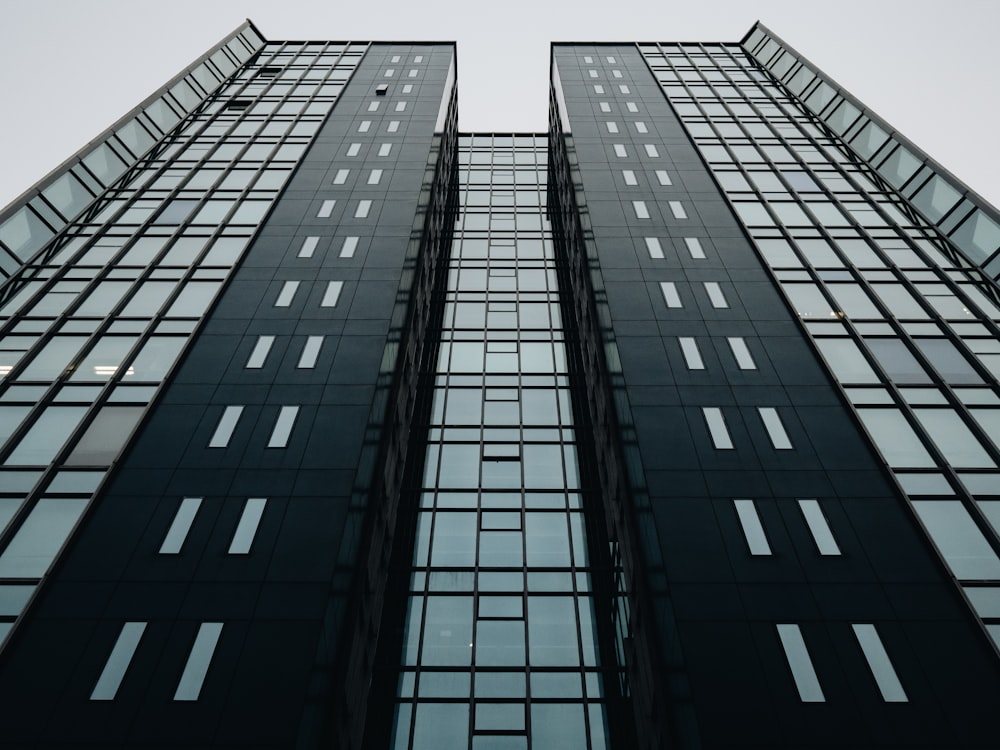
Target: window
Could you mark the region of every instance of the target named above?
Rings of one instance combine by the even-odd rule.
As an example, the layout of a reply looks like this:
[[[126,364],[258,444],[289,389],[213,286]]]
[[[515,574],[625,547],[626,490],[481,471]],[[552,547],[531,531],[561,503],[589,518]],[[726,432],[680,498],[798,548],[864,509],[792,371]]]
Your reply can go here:
[[[309,369],[314,368],[324,340],[322,335],[307,336],[307,338],[298,362],[297,368],[302,369]]]
[[[617,69],[613,69],[612,74],[614,78],[619,79],[623,78],[623,75],[621,71]]]
[[[248,498],[245,505],[230,545],[227,554],[248,554],[251,547],[267,502],[266,498]]]
[[[344,241],[338,257],[345,258],[353,258],[360,238],[356,236],[349,236],[344,238]]]
[[[685,245],[692,259],[703,259],[706,257],[702,246],[698,238],[690,237],[686,237],[684,240]]]
[[[336,185],[341,185],[345,184],[350,172],[350,169],[339,169],[336,173],[332,183]]]
[[[771,407],[758,407],[758,412],[774,448],[778,450],[783,450],[792,449],[792,445],[783,426],[782,422],[775,408]]]
[[[962,503],[955,500],[920,500],[913,502],[913,506],[935,545],[957,578],[971,580],[988,580],[1000,578],[1000,560],[986,538]]]
[[[596,69],[589,69],[588,72],[588,76],[593,79],[594,78],[598,78],[598,73]]]
[[[283,448],[287,447],[289,437],[299,410],[299,406],[282,406],[279,413],[267,445],[268,448]]]
[[[852,624],[852,628],[883,698],[887,702],[908,702],[907,696],[892,665],[886,650],[873,624]]]
[[[682,306],[681,300],[678,293],[675,282],[660,282],[661,293],[662,293],[665,303],[668,308],[681,308]]]
[[[609,134],[619,134],[619,129],[617,123],[609,120],[606,124],[606,128]]]
[[[627,152],[625,146],[622,144],[614,144],[613,147],[616,157],[621,158],[627,158]]]
[[[702,410],[705,421],[710,433],[715,449],[726,450],[733,449],[733,445],[724,417],[720,408],[716,407],[704,407]]]
[[[606,59],[609,64],[616,64],[616,58],[613,56],[607,56]]]
[[[401,112],[405,111],[406,107],[406,101],[398,101],[395,105],[394,112]]]
[[[354,214],[354,218],[368,218],[372,204],[372,200],[360,200]]]
[[[193,701],[198,700],[206,674],[223,628],[223,623],[202,623],[199,629],[173,698],[176,701]]]
[[[657,148],[654,144],[645,144],[644,147],[646,153],[648,157],[654,158],[658,158],[659,154]]]
[[[375,101],[369,103],[367,110],[369,112],[374,112],[378,110],[380,103],[381,102]]]
[[[646,237],[645,240],[646,247],[650,258],[656,259],[660,259],[664,258],[664,255],[661,244],[658,238],[654,237]]]
[[[396,120],[393,120],[388,123],[387,132],[392,133],[398,132],[400,124],[400,121]]]
[[[412,93],[413,88],[413,84],[404,84],[402,88],[402,93],[404,94],[408,94]]]
[[[329,218],[336,204],[336,200],[324,200],[321,205],[316,218]]]
[[[754,361],[746,343],[742,337],[728,337],[727,340],[730,348],[739,368],[743,370],[753,370],[757,369]]]
[[[285,281],[282,286],[273,306],[277,307],[289,307],[293,300],[300,284],[300,281]]]
[[[343,281],[329,281],[320,306],[323,307],[336,307],[343,285]]]
[[[416,55],[413,60],[413,63],[418,64],[423,62],[423,55]]]
[[[584,55],[583,60],[585,64],[593,64],[593,57],[591,56],[585,56]]]
[[[597,94],[604,94],[605,92],[603,85],[598,84],[594,84],[594,92]]]
[[[390,57],[390,62],[396,64],[394,63],[399,63],[401,59],[401,55],[394,55]]]
[[[680,201],[669,201],[668,204],[674,218],[679,219],[684,219],[688,218],[685,209]]]
[[[418,69],[410,69],[408,72],[408,77],[413,78],[417,77],[418,75]]]
[[[718,282],[703,282],[705,290],[713,307],[719,309],[729,308],[729,306],[721,287]]]
[[[90,700],[101,701],[109,701],[114,699],[137,648],[146,627],[147,622],[125,622],[104,667],[91,693]]]
[[[633,170],[623,170],[622,174],[624,179],[625,185],[630,186],[634,186],[638,185],[637,179]]]
[[[317,236],[307,236],[304,240],[297,257],[304,258],[312,258],[320,238]]]
[[[705,367],[695,338],[691,337],[679,337],[678,340],[688,369],[693,370],[700,370],[705,369]]]
[[[753,500],[749,499],[734,499],[734,506],[750,552],[754,556],[767,556],[772,554],[771,550]]]
[[[351,143],[346,153],[347,157],[354,157],[358,155],[360,151],[361,145],[360,143]]]
[[[611,113],[611,108],[610,103],[605,101],[599,102],[600,111],[606,113]]]
[[[178,554],[181,549],[195,517],[202,501],[201,497],[184,497],[181,502],[159,550],[159,554]]]
[[[385,96],[388,91],[388,84],[381,83],[376,86],[375,91],[376,96]]]
[[[245,369],[259,369],[263,366],[268,354],[275,339],[274,335],[260,335],[257,340],[253,349],[245,365]]]
[[[358,131],[360,133],[365,133],[369,132],[372,122],[373,121],[365,120],[359,124]]]
[[[208,447],[213,448],[227,448],[230,440],[244,408],[243,406],[226,406],[221,416],[214,432],[209,442]]]
[[[368,185],[377,185],[380,183],[383,172],[383,169],[371,169],[367,182]]]
[[[661,186],[668,186],[672,185],[672,181],[667,171],[665,170],[656,170],[655,172],[658,182]]]
[[[632,205],[637,219],[649,219],[650,217],[645,201],[632,201]]]
[[[793,677],[800,699],[804,702],[825,702],[824,695],[800,630],[798,625],[790,624],[777,624],[778,635]]]
[[[389,68],[385,70],[383,78],[384,77],[393,77],[395,72],[395,69],[391,68]]]
[[[392,143],[384,143],[379,146],[378,157],[389,156],[392,148]]]
[[[638,107],[636,103],[631,101],[626,103],[626,107],[628,112],[632,113],[636,113],[639,111]]]
[[[841,553],[817,500],[813,499],[799,499],[798,503],[810,531],[821,555],[826,556],[837,556]]]
[[[619,88],[619,92],[623,94],[629,94],[631,93],[629,87],[625,84],[621,84],[617,87]]]
[[[636,131],[641,134],[644,134],[648,133],[648,129],[646,123],[642,121],[636,121],[634,124]]]

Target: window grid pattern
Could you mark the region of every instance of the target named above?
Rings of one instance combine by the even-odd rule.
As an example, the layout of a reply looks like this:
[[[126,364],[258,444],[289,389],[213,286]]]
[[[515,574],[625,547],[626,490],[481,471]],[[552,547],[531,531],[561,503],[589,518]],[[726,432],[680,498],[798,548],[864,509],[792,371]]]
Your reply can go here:
[[[8,281],[0,308],[0,507],[10,512],[0,513],[0,579],[32,593],[110,468],[179,358],[368,47],[364,44],[270,43],[163,138],[163,144],[61,234],[53,246]],[[8,609],[0,619],[0,636],[4,636],[21,612]]]
[[[460,204],[450,265],[414,556],[399,686],[394,747],[431,748],[503,742],[505,747],[607,747],[607,733],[580,484],[551,233],[544,212],[547,143],[545,136],[472,136],[460,137]]]
[[[858,147],[859,123],[842,126],[813,114],[843,109],[847,101],[817,109],[814,100],[824,83],[813,79],[803,88],[800,76],[777,64],[783,55],[761,51],[775,42],[753,42],[747,42],[788,87],[769,77],[739,45],[642,45],[638,47],[786,297],[922,521],[927,532],[997,639],[1000,611],[975,603],[1000,598],[1000,589],[992,585],[1000,576],[1000,516],[1000,386],[1000,312],[992,282],[950,249],[936,229],[863,160],[870,155]]]

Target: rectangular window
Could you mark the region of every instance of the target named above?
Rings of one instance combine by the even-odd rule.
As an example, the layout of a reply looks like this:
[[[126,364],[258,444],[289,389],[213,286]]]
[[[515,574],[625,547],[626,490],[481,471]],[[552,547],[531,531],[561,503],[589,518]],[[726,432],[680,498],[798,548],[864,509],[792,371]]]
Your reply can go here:
[[[645,144],[644,147],[646,153],[648,157],[655,158],[659,158],[658,148],[653,144]]]
[[[114,645],[106,663],[91,693],[90,700],[109,701],[115,698],[122,681],[138,646],[147,624],[146,622],[126,622],[123,627]]]
[[[359,124],[358,131],[360,133],[365,133],[369,132],[372,122],[373,121],[365,120]]]
[[[298,257],[303,258],[312,258],[320,238],[317,236],[307,236],[304,240],[302,245],[298,253]]]
[[[796,686],[800,699],[804,702],[825,702],[824,695],[800,630],[798,625],[792,624],[777,624],[777,632]]]
[[[353,157],[358,156],[361,147],[361,143],[351,143],[346,153],[347,157]]]
[[[613,77],[617,79],[621,79],[623,76],[622,72],[617,69],[613,69],[612,72]]]
[[[396,120],[393,120],[388,123],[387,132],[392,133],[398,132],[400,124],[400,121]]]
[[[654,237],[646,237],[645,242],[649,256],[654,259],[660,259],[664,258],[664,255],[661,244],[658,238]]]
[[[703,282],[705,290],[713,307],[717,309],[724,309],[729,307],[728,303],[722,290],[718,282]]]
[[[369,175],[367,182],[368,185],[378,185],[380,182],[382,177],[383,171],[382,169],[372,169]]]
[[[616,64],[616,58],[613,56],[607,56],[606,59],[609,64]]]
[[[293,300],[300,284],[300,281],[285,281],[282,286],[273,306],[277,307],[289,307]]]
[[[706,257],[702,246],[698,238],[690,237],[686,237],[684,240],[685,245],[692,259],[703,259]]]
[[[423,62],[423,55],[416,55],[413,60],[414,64],[418,64]]]
[[[402,88],[402,93],[404,94],[408,94],[412,93],[413,88],[413,84],[404,84]]]
[[[586,64],[593,64],[593,57],[591,56],[584,56],[583,59]]]
[[[245,505],[230,545],[227,554],[248,554],[254,539],[267,502],[266,498],[248,498]]]
[[[600,111],[606,113],[611,113],[611,108],[610,103],[605,101],[599,102]]]
[[[336,204],[336,200],[324,200],[321,205],[316,218],[329,218]]]
[[[287,447],[289,437],[299,410],[299,406],[282,406],[280,410],[267,445],[270,448],[283,448]]]
[[[344,240],[339,256],[342,258],[353,258],[360,238],[356,236],[347,236]]]
[[[595,69],[589,69],[588,72],[588,76],[593,79],[594,78],[598,78],[598,71]]]
[[[679,219],[684,219],[688,218],[685,209],[680,201],[669,201],[668,204],[674,218]]]
[[[392,148],[392,143],[384,143],[379,146],[378,155],[380,157],[389,156]]]
[[[323,307],[336,307],[343,285],[343,281],[329,281],[320,306]]]
[[[226,448],[236,427],[244,408],[243,406],[226,406],[221,416],[215,430],[209,442],[208,447],[213,448]]]
[[[629,94],[631,93],[629,87],[625,84],[621,84],[617,87],[619,88],[619,92],[623,94]]]
[[[667,171],[665,170],[656,170],[655,172],[658,182],[662,186],[672,186],[672,181]]]
[[[706,368],[703,361],[695,338],[691,337],[679,337],[678,340],[687,365],[688,369],[693,370],[701,370]]]
[[[372,204],[372,200],[360,200],[356,209],[354,216],[354,218],[368,218]]]
[[[245,369],[260,369],[264,364],[268,354],[276,337],[269,335],[259,336],[251,353],[245,365]]]
[[[408,77],[413,78],[417,77],[418,73],[418,69],[410,69],[408,72]]]
[[[370,112],[375,112],[379,109],[380,102],[374,101],[369,103],[367,111]]]
[[[730,450],[734,447],[723,415],[721,409],[717,407],[703,407],[702,409],[704,418],[712,439],[715,448],[722,450]]]
[[[395,72],[395,69],[389,68],[390,69],[386,69],[384,73],[384,77],[393,77]]]
[[[206,674],[223,628],[223,623],[202,623],[200,627],[189,655],[173,698],[176,701],[193,701],[198,700]]]
[[[758,412],[774,448],[778,450],[785,450],[792,449],[792,445],[789,439],[782,422],[775,408],[771,407],[758,407]]]
[[[644,134],[648,133],[648,129],[646,123],[642,121],[636,121],[634,124],[636,131],[641,134]]]
[[[202,501],[201,497],[184,497],[181,502],[159,550],[159,554],[178,554],[181,549]]]
[[[605,92],[603,85],[597,84],[594,85],[594,90],[596,94],[604,94]]]
[[[622,144],[614,144],[613,147],[616,157],[621,158],[627,158],[627,152],[625,146]]]
[[[681,308],[682,304],[676,286],[675,282],[660,282],[661,293],[662,293],[665,303],[668,308]]]
[[[297,368],[302,369],[309,369],[314,368],[324,340],[323,335],[314,335],[307,338],[298,362]]]
[[[610,121],[606,122],[606,127],[609,134],[619,134],[619,129],[617,123]]]
[[[627,186],[634,186],[638,185],[637,179],[633,170],[623,170],[622,174],[623,174],[624,181]]]
[[[817,500],[813,499],[799,499],[798,503],[820,554],[824,556],[837,556],[841,553]]]
[[[332,183],[335,185],[341,185],[345,184],[350,172],[350,169],[339,169],[336,173]]]
[[[877,631],[873,624],[852,624],[852,628],[885,702],[908,702],[907,696],[896,673]]]
[[[767,538],[753,500],[749,499],[734,499],[734,504],[738,518],[751,554],[755,556],[767,556],[772,554]]]
[[[405,111],[406,107],[406,101],[400,101],[395,104],[395,112],[401,112]]]
[[[753,358],[746,343],[742,337],[728,337],[728,343],[739,368],[743,370],[753,370],[757,369]]]
[[[650,217],[645,201],[632,201],[632,205],[637,219],[649,219]]]

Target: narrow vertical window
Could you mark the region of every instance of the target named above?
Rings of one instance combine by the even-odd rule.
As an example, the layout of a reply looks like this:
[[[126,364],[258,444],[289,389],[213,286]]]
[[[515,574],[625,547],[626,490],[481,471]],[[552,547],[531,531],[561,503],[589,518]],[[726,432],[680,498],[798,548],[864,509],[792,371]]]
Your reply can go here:
[[[637,219],[649,219],[650,217],[645,201],[632,201],[632,204]]]
[[[109,701],[114,699],[137,648],[146,627],[147,622],[125,622],[104,667],[91,693],[90,700],[101,701]]]
[[[358,131],[360,133],[365,133],[369,132],[372,122],[368,120],[364,120],[359,124]]]
[[[759,414],[774,448],[780,450],[792,449],[791,443],[776,409],[772,407],[758,407]]]
[[[885,702],[908,702],[908,698],[904,690],[875,627],[873,624],[852,624],[852,628]]]
[[[298,257],[303,258],[312,258],[320,238],[317,236],[307,236],[304,240],[302,245],[298,253]]]
[[[624,84],[621,84],[617,87],[619,88],[619,92],[623,94],[629,94],[631,93],[628,85]]]
[[[624,181],[627,186],[634,186],[638,185],[634,170],[623,170],[622,174],[623,174]]]
[[[339,254],[339,257],[344,258],[350,258],[354,257],[359,241],[359,237],[355,236],[349,236],[344,238],[344,241]]]
[[[282,406],[280,410],[267,445],[268,448],[286,448],[299,410],[299,406]]]
[[[336,200],[324,200],[321,205],[317,214],[317,218],[329,218],[336,204]]]
[[[383,171],[382,169],[372,169],[368,177],[367,184],[370,185],[378,185],[380,182],[382,177]]]
[[[345,184],[350,172],[350,169],[338,169],[333,180],[333,184],[337,185],[341,185]]]
[[[658,238],[654,237],[646,237],[645,242],[649,256],[654,259],[660,259],[664,258],[664,255],[661,244]]]
[[[245,365],[245,369],[260,369],[264,364],[275,338],[274,336],[266,335],[259,336],[251,353]]]
[[[753,358],[745,341],[742,337],[728,337],[727,341],[739,368],[743,370],[753,370],[757,369]]]
[[[178,554],[181,549],[202,501],[201,497],[184,497],[181,502],[159,550],[159,554]]]
[[[606,128],[609,134],[619,134],[619,129],[617,123],[609,120],[606,124]]]
[[[798,503],[819,552],[824,556],[839,556],[841,552],[817,500],[813,499],[799,499]]]
[[[389,156],[392,148],[392,143],[384,143],[379,146],[378,154],[377,155],[381,157]]]
[[[336,307],[342,289],[343,283],[342,281],[329,281],[320,306],[323,307]]]
[[[682,304],[676,286],[675,282],[660,282],[661,293],[662,293],[665,303],[668,308],[681,308]]]
[[[693,370],[701,370],[706,368],[703,361],[695,338],[691,337],[679,337],[678,340],[688,369]]]
[[[636,131],[641,134],[644,134],[648,133],[648,129],[646,123],[642,121],[636,121],[634,124]]]
[[[361,143],[351,143],[346,153],[347,157],[353,157],[358,156],[361,147]]]
[[[685,245],[692,259],[704,259],[706,256],[703,248],[698,238],[690,237],[686,237],[684,240]]]
[[[765,532],[753,500],[749,499],[734,499],[734,504],[751,556],[768,556],[772,554]]]
[[[367,199],[365,200],[360,200],[356,209],[354,216],[354,218],[367,218],[370,212],[372,201]]]
[[[689,217],[680,201],[669,201],[668,204],[674,218],[681,219],[685,219]]]
[[[213,448],[223,448],[227,447],[244,408],[243,406],[226,406],[221,416],[214,432],[209,442],[208,447]]]
[[[400,124],[400,121],[396,120],[393,120],[388,123],[387,132],[392,133],[398,132]]]
[[[254,539],[267,502],[266,498],[248,498],[246,502],[229,547],[228,554],[248,554]]]
[[[405,111],[406,107],[406,101],[400,101],[395,104],[395,112],[401,112]]]
[[[315,367],[324,339],[322,335],[308,336],[298,362],[297,368],[302,369],[310,369]]]
[[[635,102],[630,101],[626,103],[626,107],[628,112],[632,113],[636,113],[640,110]]]
[[[627,158],[627,152],[625,146],[622,144],[614,144],[613,149],[616,157],[621,158]]]
[[[198,699],[213,655],[222,631],[223,623],[213,623],[207,622],[201,624],[183,671],[173,698],[176,701],[193,701]]]
[[[729,307],[728,303],[722,290],[718,282],[703,282],[705,290],[713,307],[719,309],[724,309]]]
[[[658,148],[653,144],[645,144],[644,148],[647,155],[652,158],[659,158]]]
[[[666,170],[656,170],[655,173],[658,183],[662,186],[670,186],[673,184],[671,178]]]
[[[825,698],[798,624],[777,624],[777,632],[800,698],[804,702],[825,702]]]
[[[722,450],[728,450],[733,449],[733,444],[724,417],[720,408],[716,407],[702,407],[703,415],[715,448]]]
[[[285,281],[282,286],[273,306],[277,307],[289,307],[294,298],[300,283],[299,281]]]

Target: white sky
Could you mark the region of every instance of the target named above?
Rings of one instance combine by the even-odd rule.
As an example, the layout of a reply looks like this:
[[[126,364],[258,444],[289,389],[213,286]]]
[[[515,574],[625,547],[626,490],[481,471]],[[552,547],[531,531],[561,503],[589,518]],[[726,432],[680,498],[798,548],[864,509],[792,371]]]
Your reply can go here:
[[[738,41],[758,18],[994,205],[1000,203],[1000,139],[997,135],[1000,107],[996,78],[1000,53],[995,37],[1000,24],[1000,1],[988,0],[831,0],[822,3],[803,0],[503,0],[491,3],[463,0],[186,0],[6,0],[0,12],[0,207],[7,204],[249,17],[268,39],[451,40],[458,41],[460,126],[464,130],[545,131],[549,41]]]

